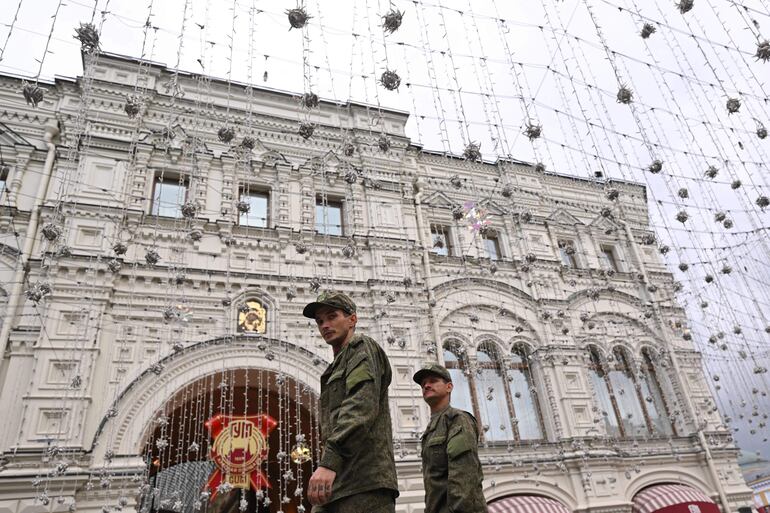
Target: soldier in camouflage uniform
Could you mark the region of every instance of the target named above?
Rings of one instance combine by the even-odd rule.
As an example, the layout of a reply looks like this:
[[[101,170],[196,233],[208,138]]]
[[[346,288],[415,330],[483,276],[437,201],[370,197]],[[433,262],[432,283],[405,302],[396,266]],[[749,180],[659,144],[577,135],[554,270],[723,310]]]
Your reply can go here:
[[[450,407],[450,399],[453,386],[450,373],[443,366],[432,364],[414,373],[413,379],[421,388],[424,399],[431,409],[431,420],[421,440],[422,450],[422,468],[425,491],[425,513],[485,513],[487,509],[482,489],[482,470],[478,455],[479,432],[476,420],[470,413]]]
[[[315,320],[322,337],[333,348],[334,360],[321,376],[321,397],[320,418],[322,453],[319,465],[309,481],[308,498],[314,506],[313,513],[395,513],[395,499],[398,495],[392,437],[392,428],[388,397],[388,390],[392,377],[389,361],[383,349],[370,337],[354,333],[357,320],[356,305],[347,295],[337,292],[323,292],[316,300],[305,307],[302,315]]]

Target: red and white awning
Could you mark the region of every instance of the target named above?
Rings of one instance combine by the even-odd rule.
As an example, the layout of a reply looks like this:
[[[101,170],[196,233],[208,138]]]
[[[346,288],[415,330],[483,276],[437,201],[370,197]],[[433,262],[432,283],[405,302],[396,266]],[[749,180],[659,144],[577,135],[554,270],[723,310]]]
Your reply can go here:
[[[535,496],[510,496],[493,502],[488,505],[488,513],[572,513],[564,505],[555,500],[543,497]]]
[[[706,495],[697,489],[687,486],[674,484],[652,486],[641,491],[633,499],[633,513],[720,513],[718,506]]]

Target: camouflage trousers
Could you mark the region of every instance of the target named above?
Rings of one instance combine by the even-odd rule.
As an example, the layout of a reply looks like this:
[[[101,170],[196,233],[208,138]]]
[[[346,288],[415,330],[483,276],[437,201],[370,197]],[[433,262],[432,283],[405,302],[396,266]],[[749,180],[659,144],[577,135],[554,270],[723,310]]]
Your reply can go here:
[[[353,495],[328,503],[323,506],[317,506],[313,508],[312,513],[395,513],[395,501],[392,490],[378,489]]]

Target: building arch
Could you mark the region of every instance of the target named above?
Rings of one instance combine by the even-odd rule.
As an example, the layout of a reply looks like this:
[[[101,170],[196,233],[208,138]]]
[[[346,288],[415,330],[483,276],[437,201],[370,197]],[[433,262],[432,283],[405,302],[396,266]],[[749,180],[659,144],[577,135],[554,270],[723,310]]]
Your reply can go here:
[[[488,504],[492,502],[513,496],[529,495],[545,497],[560,502],[566,506],[569,510],[574,511],[577,507],[577,501],[573,495],[566,490],[551,483],[534,479],[509,478],[502,481],[496,479],[493,485],[485,481],[484,486],[484,495]]]
[[[613,355],[616,350],[620,350],[624,352],[626,357],[634,361],[637,357],[638,353],[632,345],[628,343],[627,339],[622,339],[617,338],[611,339],[608,343],[608,353]]]
[[[656,360],[664,357],[660,346],[656,345],[654,341],[646,340],[641,340],[638,345],[638,350],[634,356],[638,358],[643,358],[646,350],[650,357]]]
[[[482,289],[498,292],[502,292],[511,298],[529,303],[533,308],[535,303],[531,295],[511,285],[501,281],[483,278],[461,278],[444,282],[434,287],[433,291],[438,296],[449,296],[453,291],[462,292],[472,291],[477,292]]]
[[[439,325],[442,332],[451,332],[461,335],[463,339],[470,341],[475,334],[474,347],[485,337],[496,338],[502,350],[510,350],[510,345],[505,341],[516,337],[523,337],[529,339],[533,345],[539,347],[543,345],[541,335],[535,327],[543,325],[534,316],[534,311],[530,319],[521,316],[506,308],[494,305],[488,302],[467,302],[465,298],[458,298],[457,302],[439,315]],[[455,319],[467,318],[469,321],[466,326],[457,326]]]
[[[489,347],[496,351],[503,360],[508,353],[510,348],[500,337],[492,334],[482,334],[473,342],[477,353],[481,347]]]
[[[440,307],[437,312],[437,317],[443,320],[456,311],[463,308],[478,306],[489,308],[501,312],[506,312],[506,316],[515,319],[517,323],[533,333],[533,338],[543,341],[543,335],[535,328],[541,325],[537,315],[537,305],[533,298],[525,292],[509,284],[495,280],[473,277],[475,278],[452,279],[435,286],[433,291]]]
[[[515,336],[508,341],[507,344],[508,353],[509,353],[520,347],[529,355],[531,355],[536,351],[538,346],[531,340],[525,337]]]
[[[640,473],[637,477],[631,480],[626,487],[624,497],[627,502],[632,503],[635,496],[643,490],[652,486],[668,484],[676,484],[689,486],[702,492],[713,499],[717,496],[711,491],[712,487],[702,479],[696,476],[677,470],[656,469],[654,470]]]
[[[660,335],[644,323],[623,312],[609,311],[594,311],[578,331],[577,338],[584,340],[586,344],[590,340],[607,351],[619,344],[624,344],[634,356],[638,355],[642,344],[653,345],[660,347],[666,347]],[[607,342],[601,342],[596,339],[596,333],[602,324],[607,331],[614,331],[613,325],[626,324],[629,328],[621,332],[617,330],[606,337]]]
[[[615,303],[620,302],[634,309],[639,310],[643,305],[639,298],[624,292],[613,289],[604,288],[602,289],[583,289],[572,294],[565,299],[571,309],[576,309],[581,307],[590,302],[600,302],[603,300],[609,300]]]
[[[471,346],[471,341],[464,334],[454,331],[449,331],[441,334],[441,338],[442,344],[456,344],[466,348]]]
[[[149,367],[126,386],[105,414],[94,436],[91,448],[93,456],[92,465],[102,465],[105,461],[105,453],[109,450],[117,457],[134,457],[141,452],[152,419],[177,392],[205,375],[235,369],[259,369],[269,371],[284,372],[288,369],[294,369],[293,379],[305,386],[317,396],[320,392],[320,376],[324,369],[323,361],[309,351],[293,344],[263,337],[225,337],[193,345],[178,353],[169,355],[158,362],[162,369],[161,374],[155,374]],[[270,359],[265,351],[259,349],[262,344],[280,356]]]
[[[584,353],[590,354],[591,351],[595,351],[598,357],[605,363],[608,357],[609,349],[602,344],[598,341],[593,339],[584,343],[580,348]]]

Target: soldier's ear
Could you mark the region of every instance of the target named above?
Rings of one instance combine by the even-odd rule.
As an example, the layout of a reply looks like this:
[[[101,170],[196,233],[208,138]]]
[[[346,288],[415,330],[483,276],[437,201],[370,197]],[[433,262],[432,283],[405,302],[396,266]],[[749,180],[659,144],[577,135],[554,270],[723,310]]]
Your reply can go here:
[[[453,383],[452,381],[448,381],[447,384],[447,391],[451,393],[453,389]]]

